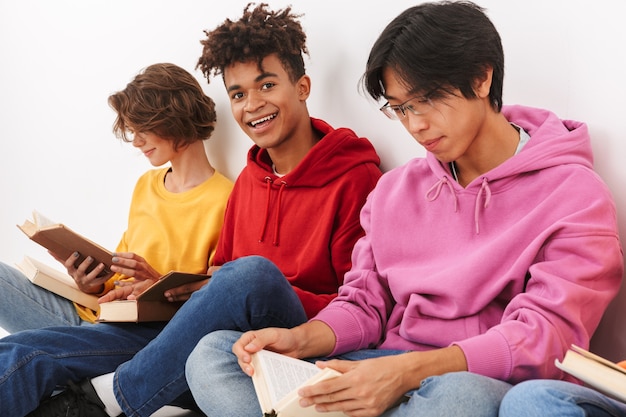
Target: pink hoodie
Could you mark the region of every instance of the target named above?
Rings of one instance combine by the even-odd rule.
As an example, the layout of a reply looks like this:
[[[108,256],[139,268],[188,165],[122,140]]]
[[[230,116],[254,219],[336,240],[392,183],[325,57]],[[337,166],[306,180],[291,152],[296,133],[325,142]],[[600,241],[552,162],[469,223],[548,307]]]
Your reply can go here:
[[[520,153],[476,179],[464,189],[453,180],[449,170],[431,155],[413,160],[383,175],[361,212],[361,221],[366,235],[357,242],[352,257],[353,266],[346,276],[337,298],[315,317],[334,329],[338,341],[333,354],[367,348],[413,350],[427,350],[457,344],[465,353],[469,371],[514,383],[531,378],[571,379],[554,366],[554,359],[561,359],[571,343],[586,347],[607,305],[617,292],[622,279],[623,261],[614,204],[609,190],[592,168],[592,153],[586,125],[572,121],[562,121],[548,111],[518,106],[505,106],[503,113],[508,120],[524,128],[532,137]]]

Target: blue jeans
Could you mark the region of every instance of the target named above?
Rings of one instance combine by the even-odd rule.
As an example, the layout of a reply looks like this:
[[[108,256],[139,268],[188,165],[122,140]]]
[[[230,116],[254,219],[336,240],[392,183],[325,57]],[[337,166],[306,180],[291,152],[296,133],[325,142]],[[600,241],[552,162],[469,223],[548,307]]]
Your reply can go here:
[[[17,332],[22,330],[35,329],[51,326],[75,326],[89,324],[78,316],[73,303],[68,300],[31,283],[23,273],[15,268],[0,262],[0,327],[11,333]]]
[[[191,399],[185,377],[185,363],[189,354],[203,336],[218,329],[234,329],[243,331],[270,326],[293,327],[306,321],[306,315],[297,295],[280,271],[270,262],[260,257],[254,256],[239,259],[224,265],[203,288],[195,292],[169,323],[119,324],[96,324],[78,327],[58,327],[17,333],[0,340],[0,415],[21,416],[36,408],[41,399],[46,397],[59,385],[115,371],[114,384],[115,396],[127,417],[148,416],[164,405],[171,404],[193,408],[193,402],[183,403],[187,397]]]
[[[515,386],[505,395],[500,408],[500,415],[504,417],[546,417],[550,416],[569,417],[611,417],[626,416],[626,404],[610,398],[592,389],[564,381],[552,380],[533,380],[523,382]]]
[[[198,406],[208,416],[232,417],[251,416],[261,416],[262,412],[255,393],[251,378],[241,370],[231,349],[234,342],[241,336],[241,332],[233,331],[218,331],[204,337],[190,355],[186,367],[186,373],[189,386]],[[511,387],[508,383],[468,372],[459,372],[430,377],[423,380],[420,388],[407,393],[409,400],[383,414],[384,417],[459,416],[479,417],[484,416],[497,416],[501,399]],[[402,351],[378,350],[370,349],[352,352],[337,356],[338,359],[359,360],[403,353]]]

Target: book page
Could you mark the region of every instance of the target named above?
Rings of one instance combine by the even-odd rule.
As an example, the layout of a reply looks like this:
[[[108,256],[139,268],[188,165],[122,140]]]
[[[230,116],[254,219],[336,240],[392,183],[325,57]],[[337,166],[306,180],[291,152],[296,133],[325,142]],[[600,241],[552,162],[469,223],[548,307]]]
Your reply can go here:
[[[313,406],[302,408],[299,404],[300,397],[297,393],[297,390],[293,390],[286,396],[281,399],[274,407],[279,417],[343,417],[347,416],[341,411],[322,412],[317,412]],[[332,368],[324,368],[299,386],[309,386],[325,380],[334,378],[342,374]]]
[[[51,220],[37,211],[35,209],[32,214],[35,225],[39,228],[56,224],[56,223]]]
[[[619,366],[615,363],[582,348],[576,345],[571,345],[571,349],[576,352],[588,358],[592,359],[605,365],[613,369],[626,375],[626,369]]]
[[[27,220],[21,225],[17,225],[30,239],[52,252],[62,259],[66,259],[76,252],[80,255],[76,260],[75,265],[80,265],[88,256],[94,259],[87,269],[87,273],[91,271],[100,263],[104,263],[105,267],[97,277],[108,278],[114,275],[110,269],[112,254],[110,251],[70,229],[66,226],[60,223],[53,223],[42,227],[41,222],[52,222],[34,210],[33,215],[35,219],[35,223]]]
[[[25,256],[26,259],[37,269],[43,273],[57,280],[62,282],[68,286],[74,288],[78,290],[79,288],[77,284],[71,276],[67,275],[67,273],[62,272],[48,265],[38,261],[31,257]]]
[[[277,404],[280,400],[322,370],[312,363],[289,357],[270,351],[262,350],[256,354],[262,368],[262,372],[265,378],[272,404]]]
[[[555,365],[560,369],[583,381],[587,384],[599,391],[622,402],[626,402],[626,374],[610,366],[606,366],[602,363],[585,355],[573,350],[568,350],[562,362],[555,360]]]
[[[99,309],[98,298],[96,295],[88,294],[81,291],[72,277],[48,265],[28,256],[24,256],[21,262],[16,263],[16,267],[23,272],[26,277],[34,284],[67,299],[78,303],[95,311]]]

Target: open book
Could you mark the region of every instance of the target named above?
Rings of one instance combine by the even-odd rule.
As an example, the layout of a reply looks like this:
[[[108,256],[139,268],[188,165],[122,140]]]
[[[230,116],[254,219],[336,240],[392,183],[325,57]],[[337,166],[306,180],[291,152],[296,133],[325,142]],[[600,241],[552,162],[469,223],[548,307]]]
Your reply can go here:
[[[579,379],[597,390],[619,401],[626,402],[626,370],[614,363],[573,344],[566,354],[562,362],[554,361],[557,367]]]
[[[63,259],[67,259],[75,252],[79,252],[79,257],[76,263],[76,267],[90,255],[94,260],[86,271],[89,272],[102,262],[106,267],[100,274],[101,277],[114,275],[109,269],[112,262],[112,253],[106,249],[73,231],[63,224],[56,223],[47,218],[37,211],[33,211],[33,220],[27,220],[21,225],[17,225],[29,238]]]
[[[314,364],[309,362],[266,350],[262,350],[252,355],[252,364],[254,368],[252,379],[260,405],[265,417],[338,417],[347,416],[342,412],[317,412],[314,406],[303,408],[299,405],[299,397],[296,391],[301,387],[311,385],[324,380],[339,376],[339,372],[329,368],[321,369]]]
[[[16,266],[30,281],[39,286],[60,296],[75,302],[96,311],[98,310],[98,297],[94,295],[85,293],[80,290],[72,277],[49,266],[31,257],[25,256]]]
[[[156,282],[145,290],[133,300],[119,300],[101,303],[98,321],[105,322],[136,322],[159,321],[167,321],[172,318],[178,309],[182,306],[183,302],[170,302],[165,298],[164,293],[167,290],[184,284],[203,280],[209,277],[205,274],[197,274],[172,271],[162,276],[158,282]]]

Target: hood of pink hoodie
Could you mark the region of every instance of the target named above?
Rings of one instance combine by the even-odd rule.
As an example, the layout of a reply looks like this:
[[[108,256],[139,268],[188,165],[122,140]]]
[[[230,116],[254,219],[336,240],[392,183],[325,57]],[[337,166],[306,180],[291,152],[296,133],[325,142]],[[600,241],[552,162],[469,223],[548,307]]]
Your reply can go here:
[[[480,224],[479,220],[481,211],[488,209],[493,193],[497,192],[499,188],[507,186],[519,176],[534,171],[567,164],[576,164],[593,169],[593,155],[588,130],[586,124],[576,121],[559,119],[554,113],[545,110],[515,105],[517,106],[504,106],[502,112],[508,121],[521,127],[529,134],[531,138],[521,151],[522,156],[514,155],[507,162],[480,176],[466,187],[466,191],[476,193],[474,217],[476,234],[480,234]],[[443,192],[449,192],[452,199],[452,210],[457,211],[458,203],[455,189],[460,187],[450,176],[449,172],[433,154],[427,153],[426,158],[430,167],[439,180],[432,185],[426,196],[427,201],[433,201],[440,197]]]

